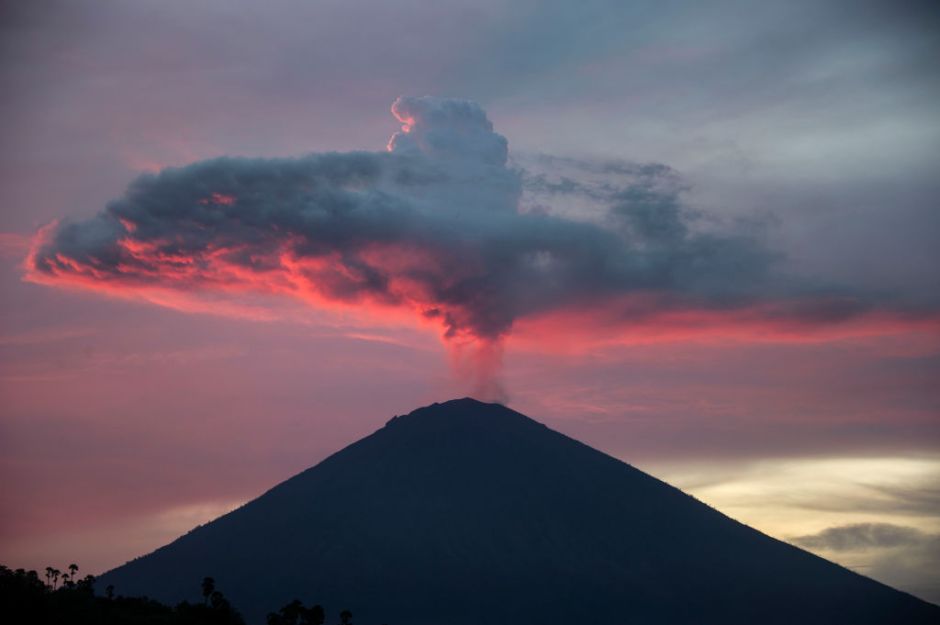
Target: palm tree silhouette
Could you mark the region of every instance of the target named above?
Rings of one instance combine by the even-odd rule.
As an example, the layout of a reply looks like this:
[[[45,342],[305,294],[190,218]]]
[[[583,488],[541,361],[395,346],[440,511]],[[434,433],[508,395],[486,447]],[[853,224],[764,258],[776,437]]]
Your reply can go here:
[[[52,586],[52,574],[54,569],[51,567],[47,566],[45,570],[46,575],[47,585],[50,589]]]
[[[55,590],[57,586],[59,577],[61,575],[61,571],[57,569],[53,568],[52,572],[53,582],[53,590]]]
[[[340,617],[341,625],[352,625],[351,618],[352,620],[352,613],[347,609],[340,612]]]
[[[70,570],[70,575],[71,579],[75,580],[75,575],[79,569],[78,565],[74,563],[72,563],[68,565],[69,572]]]

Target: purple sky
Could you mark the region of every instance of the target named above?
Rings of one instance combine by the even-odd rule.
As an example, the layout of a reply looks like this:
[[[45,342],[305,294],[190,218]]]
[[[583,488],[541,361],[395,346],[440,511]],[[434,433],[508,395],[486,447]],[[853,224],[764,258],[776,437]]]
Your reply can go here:
[[[39,228],[59,219],[88,224],[140,174],[220,156],[283,158],[335,151],[381,153],[402,125],[388,110],[399,95],[471,99],[509,144],[509,162],[491,171],[521,183],[518,197],[498,186],[428,187],[431,207],[506,203],[509,214],[475,213],[461,234],[471,253],[451,257],[404,231],[409,250],[430,253],[437,268],[489,260],[496,241],[528,246],[530,225],[550,222],[566,237],[581,227],[594,249],[606,237],[612,188],[637,229],[636,190],[655,193],[645,206],[678,213],[691,232],[669,252],[681,256],[707,232],[728,262],[774,256],[773,271],[697,275],[668,283],[668,295],[681,302],[636,314],[619,274],[562,295],[580,299],[572,308],[537,290],[524,299],[446,300],[472,336],[492,330],[490,313],[513,309],[512,331],[499,329],[500,382],[513,408],[682,487],[739,519],[934,601],[940,601],[940,298],[940,185],[934,172],[940,139],[937,12],[929,3],[798,2],[758,7],[752,3],[590,2],[164,2],[40,2],[0,8],[0,129],[0,480],[0,547],[6,565],[40,567],[74,561],[95,574],[148,550],[238,504],[418,405],[475,392],[474,368],[433,318],[417,321],[410,308],[330,297],[318,302],[238,284],[222,294],[206,287],[205,276],[155,296],[131,280],[105,282],[25,281],[24,261]],[[490,131],[418,121],[414,135],[454,131],[438,158],[450,180],[470,162],[446,160],[490,144]],[[822,301],[851,301],[852,315],[824,320]],[[64,247],[59,240],[48,250],[101,258],[99,247]],[[762,254],[726,256],[743,239]],[[128,213],[149,220],[148,205],[126,201]],[[144,199],[183,188],[172,181],[147,192]],[[410,190],[377,187],[407,204]],[[159,221],[161,236],[159,243],[180,221]],[[648,171],[668,172],[648,186]]]

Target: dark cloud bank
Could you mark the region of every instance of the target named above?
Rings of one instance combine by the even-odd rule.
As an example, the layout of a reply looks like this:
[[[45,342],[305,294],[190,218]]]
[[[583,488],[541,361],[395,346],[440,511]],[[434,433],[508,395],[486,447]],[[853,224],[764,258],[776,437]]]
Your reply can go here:
[[[876,309],[907,313],[900,299],[886,299],[789,278],[778,267],[778,257],[749,229],[737,224],[718,224],[682,205],[683,181],[668,166],[534,156],[508,161],[508,147],[477,104],[467,101],[422,97],[397,99],[392,110],[404,127],[389,140],[387,152],[329,153],[282,159],[221,158],[141,176],[93,219],[61,222],[43,233],[28,262],[31,279],[124,291],[155,286],[188,291],[220,289],[283,293],[311,300],[404,308],[442,323],[447,337],[495,344],[522,318],[553,312],[605,308],[625,323],[665,311],[758,311],[763,322],[833,323]]]

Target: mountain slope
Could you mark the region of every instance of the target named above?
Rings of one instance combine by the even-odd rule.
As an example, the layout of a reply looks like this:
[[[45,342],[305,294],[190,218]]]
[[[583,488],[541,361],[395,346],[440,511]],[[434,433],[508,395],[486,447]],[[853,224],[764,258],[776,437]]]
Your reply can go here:
[[[553,624],[587,622],[603,625],[636,623],[813,624],[940,623],[940,609],[739,524],[680,491],[628,465],[573,440],[503,406],[464,399],[429,406],[392,420],[383,428],[281,484],[241,508],[101,577],[100,588],[112,583],[121,594],[145,594],[170,602],[195,597],[199,579],[209,574],[252,622],[262,622],[265,613],[294,598],[324,603],[331,612],[351,607],[358,623],[404,625]]]

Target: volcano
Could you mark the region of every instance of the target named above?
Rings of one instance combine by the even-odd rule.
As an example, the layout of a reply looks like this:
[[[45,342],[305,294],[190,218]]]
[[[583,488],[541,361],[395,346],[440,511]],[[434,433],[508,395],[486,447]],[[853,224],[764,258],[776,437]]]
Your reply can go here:
[[[462,399],[428,406],[390,420],[385,426],[234,511],[100,577],[99,588],[111,584],[123,595],[145,595],[168,602],[198,598],[200,579],[210,575],[250,623],[263,623],[265,614],[295,598],[323,604],[331,614],[349,607],[359,624],[425,625],[682,624],[940,624],[939,608],[742,525],[672,486],[503,406]]]

